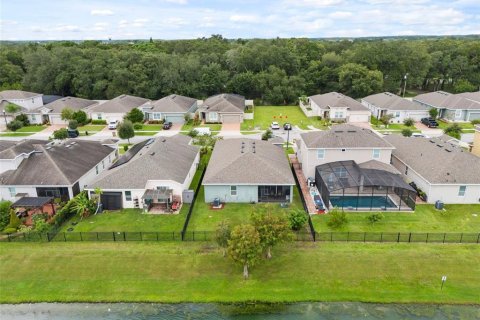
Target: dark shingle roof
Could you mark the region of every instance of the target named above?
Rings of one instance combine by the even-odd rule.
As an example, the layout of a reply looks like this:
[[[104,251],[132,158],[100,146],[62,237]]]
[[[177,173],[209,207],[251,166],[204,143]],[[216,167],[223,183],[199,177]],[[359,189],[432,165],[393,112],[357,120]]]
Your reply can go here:
[[[0,98],[3,99],[26,99],[35,97],[41,95],[41,94],[30,92],[19,90],[5,90],[0,92]]]
[[[144,98],[127,95],[121,95],[113,99],[100,104],[91,108],[90,111],[94,112],[115,113],[128,113],[133,109],[138,107],[144,104],[150,100]]]
[[[253,185],[264,184],[278,184],[293,185],[295,182],[287,159],[283,150],[267,141],[248,139],[243,138],[241,139],[233,139],[221,140],[216,143],[203,180],[203,184],[249,184]]]
[[[301,134],[301,137],[308,149],[309,148],[393,148],[389,143],[384,140],[378,135],[371,130],[347,124],[334,125],[330,130],[320,131],[314,131]]]
[[[437,108],[458,109],[467,109],[480,110],[480,102],[471,99],[472,97],[476,97],[477,95],[473,93],[469,98],[466,98],[470,95],[464,93],[462,94],[453,94],[442,91],[437,91],[418,95],[412,99],[414,100]]]
[[[61,113],[63,109],[68,108],[72,109],[74,111],[78,111],[97,104],[96,101],[79,98],[73,97],[63,97],[65,98],[58,99],[48,104],[36,109],[37,111],[43,108],[49,108],[51,113]]]
[[[234,113],[244,112],[245,108],[245,99],[243,96],[235,94],[217,94],[219,95],[212,96],[206,99],[202,105],[202,109],[206,109],[209,111],[219,112]]]
[[[174,112],[183,113],[188,111],[193,105],[197,100],[193,98],[173,94],[153,102],[151,111],[158,112]]]
[[[309,97],[310,101],[311,100],[321,108],[323,109],[334,108],[347,108],[352,111],[370,111],[359,102],[350,97],[344,95],[340,93],[334,92],[330,92],[330,93],[314,95]]]
[[[428,109],[421,106],[398,96],[389,92],[384,92],[365,97],[361,99],[377,107],[382,109],[395,110],[401,111],[402,110],[417,110],[424,111]]]
[[[13,159],[22,154],[28,154],[35,151],[39,150],[41,145],[45,145],[49,142],[45,140],[33,140],[27,139],[29,140],[23,140],[19,142],[15,142],[1,141],[0,146],[0,159]]]

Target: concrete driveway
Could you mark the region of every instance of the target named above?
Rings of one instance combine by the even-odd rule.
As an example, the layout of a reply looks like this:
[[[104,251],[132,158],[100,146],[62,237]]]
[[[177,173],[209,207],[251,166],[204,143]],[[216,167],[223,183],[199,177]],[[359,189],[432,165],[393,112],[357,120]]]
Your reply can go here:
[[[415,126],[415,128],[419,130],[424,134],[431,137],[440,136],[443,134],[443,130],[442,129],[432,128],[428,128],[427,126],[420,122],[416,122],[414,126]]]
[[[241,136],[240,129],[240,123],[226,123],[222,124],[221,130],[219,134],[221,136]]]

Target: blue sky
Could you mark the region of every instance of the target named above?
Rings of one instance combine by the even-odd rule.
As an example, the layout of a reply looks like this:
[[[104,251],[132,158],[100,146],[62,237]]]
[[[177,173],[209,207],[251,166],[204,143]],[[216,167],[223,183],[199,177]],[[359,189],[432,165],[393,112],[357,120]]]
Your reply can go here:
[[[80,1],[56,0],[0,0],[0,39],[5,40],[118,39],[177,39],[194,38],[218,34],[228,38],[317,37],[348,37],[371,36],[418,35],[480,34],[480,0],[364,0],[360,1],[340,0],[289,0],[267,1],[240,0],[236,1],[214,0],[199,1],[193,0],[84,0]]]

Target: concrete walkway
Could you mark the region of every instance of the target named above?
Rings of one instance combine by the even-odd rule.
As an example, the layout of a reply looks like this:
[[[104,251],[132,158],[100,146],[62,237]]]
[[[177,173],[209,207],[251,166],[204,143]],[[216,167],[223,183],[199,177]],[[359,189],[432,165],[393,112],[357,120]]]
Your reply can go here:
[[[291,162],[294,169],[295,174],[297,177],[299,183],[300,191],[302,193],[306,203],[308,212],[310,214],[316,214],[317,212],[313,199],[310,193],[310,189],[305,178],[299,162],[295,155],[290,154],[289,157],[290,162]]]

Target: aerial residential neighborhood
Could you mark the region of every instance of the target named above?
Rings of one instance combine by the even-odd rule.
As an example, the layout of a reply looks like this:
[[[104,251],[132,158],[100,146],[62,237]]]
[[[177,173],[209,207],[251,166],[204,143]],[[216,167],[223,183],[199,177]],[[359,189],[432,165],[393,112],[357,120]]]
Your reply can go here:
[[[480,63],[479,4],[474,1],[359,1],[355,0],[207,1],[178,0],[66,1],[0,1],[0,319],[104,320],[225,319],[364,319],[461,320],[480,319]]]

